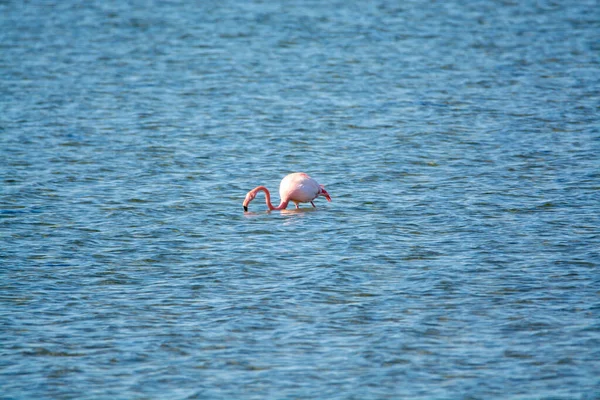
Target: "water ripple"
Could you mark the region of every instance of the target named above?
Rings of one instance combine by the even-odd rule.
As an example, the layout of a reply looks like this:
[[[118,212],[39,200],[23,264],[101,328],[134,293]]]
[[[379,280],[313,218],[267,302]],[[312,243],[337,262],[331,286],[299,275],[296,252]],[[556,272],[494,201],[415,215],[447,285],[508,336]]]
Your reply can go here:
[[[96,2],[1,3],[0,40],[0,238],[0,387],[8,398],[126,397],[213,398],[313,398],[348,399],[490,397],[593,398],[598,392],[598,355],[599,175],[597,20],[592,0],[569,5],[528,1],[516,4],[483,1],[475,3],[369,3],[251,3],[232,0],[220,5],[167,2],[141,8],[132,3]],[[316,200],[317,208],[271,212],[258,200],[249,214],[241,212],[244,193],[260,184],[275,192],[284,174],[305,170],[326,186],[334,201]]]

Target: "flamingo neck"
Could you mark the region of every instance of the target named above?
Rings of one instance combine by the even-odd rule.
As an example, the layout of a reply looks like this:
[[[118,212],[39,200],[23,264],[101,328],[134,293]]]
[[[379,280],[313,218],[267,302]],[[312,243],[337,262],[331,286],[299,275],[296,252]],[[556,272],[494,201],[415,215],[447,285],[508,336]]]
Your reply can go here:
[[[256,192],[262,191],[265,193],[265,198],[266,204],[270,211],[271,210],[281,210],[286,208],[289,202],[288,201],[284,201],[282,200],[278,207],[272,206],[270,193],[269,191],[266,187],[262,186],[259,186],[252,191]]]

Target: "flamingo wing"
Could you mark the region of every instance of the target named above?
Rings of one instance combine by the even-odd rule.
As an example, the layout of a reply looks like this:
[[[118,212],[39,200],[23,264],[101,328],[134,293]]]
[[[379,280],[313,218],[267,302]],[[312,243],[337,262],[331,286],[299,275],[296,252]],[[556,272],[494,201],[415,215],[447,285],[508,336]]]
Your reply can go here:
[[[287,175],[281,182],[280,187],[280,193],[281,199],[301,203],[310,202],[320,195],[321,189],[320,185],[313,179],[305,173],[295,173]]]

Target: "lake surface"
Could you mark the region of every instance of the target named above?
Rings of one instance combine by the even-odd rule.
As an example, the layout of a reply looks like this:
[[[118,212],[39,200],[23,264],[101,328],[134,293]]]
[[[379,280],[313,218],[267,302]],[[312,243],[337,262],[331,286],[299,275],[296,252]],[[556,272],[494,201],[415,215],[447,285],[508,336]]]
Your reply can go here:
[[[133,399],[398,399],[504,398],[599,399],[600,395],[600,17],[597,1],[280,1],[165,2],[151,1],[4,1],[0,3],[0,393],[2,399]],[[244,195],[258,184],[271,188],[277,204],[279,180],[294,170],[307,172],[327,188],[333,202],[317,199],[316,206],[267,213],[262,194],[243,212]]]

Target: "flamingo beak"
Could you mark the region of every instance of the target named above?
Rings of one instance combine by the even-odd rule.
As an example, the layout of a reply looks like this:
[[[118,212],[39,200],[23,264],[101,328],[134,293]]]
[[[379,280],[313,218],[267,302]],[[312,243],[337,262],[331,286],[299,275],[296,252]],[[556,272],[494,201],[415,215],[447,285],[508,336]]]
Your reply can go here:
[[[243,208],[246,213],[248,211],[248,207],[244,205]]]

